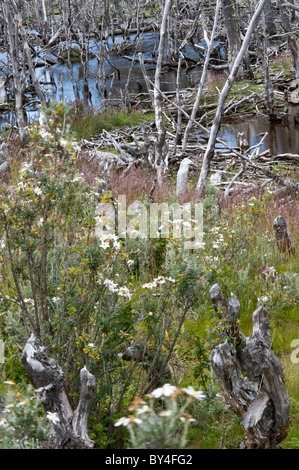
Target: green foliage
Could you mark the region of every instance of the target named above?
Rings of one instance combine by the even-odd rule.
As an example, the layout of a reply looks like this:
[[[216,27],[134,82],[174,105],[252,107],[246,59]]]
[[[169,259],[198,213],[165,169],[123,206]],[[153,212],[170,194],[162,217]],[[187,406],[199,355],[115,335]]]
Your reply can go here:
[[[15,384],[7,382],[6,386],[0,386],[3,391],[3,400],[0,407],[0,448],[4,449],[13,448],[25,449],[34,448],[38,448],[40,444],[48,438],[50,430],[48,425],[45,420],[43,410],[38,397],[33,391],[32,386],[28,386],[23,393],[14,390]]]
[[[22,349],[32,330],[40,333],[43,342],[63,369],[70,398],[75,406],[79,397],[79,371],[85,364],[98,381],[89,424],[90,435],[98,448],[125,447],[129,440],[131,447],[144,446],[151,434],[151,425],[158,429],[149,446],[161,445],[165,448],[183,445],[205,448],[237,448],[243,438],[240,423],[222,401],[209,361],[211,351],[223,338],[223,332],[214,314],[209,297],[209,288],[217,281],[228,298],[233,291],[241,301],[240,329],[245,335],[251,334],[253,310],[263,301],[268,309],[272,330],[272,347],[283,363],[290,395],[296,402],[298,393],[296,365],[290,365],[291,341],[299,336],[296,320],[298,316],[299,292],[296,256],[281,254],[276,247],[272,232],[273,214],[277,211],[270,195],[237,201],[224,207],[219,217],[216,188],[207,187],[204,202],[204,242],[198,250],[185,250],[184,239],[176,239],[170,235],[164,238],[119,237],[111,233],[99,234],[100,217],[97,213],[98,203],[105,202],[117,207],[109,192],[102,190],[102,182],[98,180],[94,186],[88,185],[77,169],[79,146],[76,136],[76,111],[72,107],[57,103],[48,108],[46,128],[35,124],[29,128],[30,138],[21,163],[16,162],[11,183],[3,187],[0,197],[0,334],[5,343],[4,376],[16,382],[22,391],[27,381],[20,360]],[[119,417],[126,415],[135,395],[145,396],[155,388],[172,381],[178,384],[200,385],[208,396],[205,400],[188,404],[188,410],[197,422],[188,431],[189,441],[180,441],[182,396],[177,397],[174,423],[158,414],[166,409],[155,404],[149,407],[153,409],[152,422],[143,423],[143,428],[132,427],[133,434],[124,434],[113,425]],[[21,435],[21,416],[14,417],[19,441],[34,446],[41,437],[31,425],[28,412],[28,427],[31,439]],[[294,418],[288,446],[297,445],[299,423]],[[108,114],[101,125],[119,126],[128,116],[121,114],[109,123]],[[295,247],[298,251],[298,228],[294,223],[290,228]],[[19,445],[11,435],[3,445]],[[21,404],[16,410],[26,409]]]
[[[181,449],[186,447],[188,430],[191,423],[197,421],[186,411],[194,398],[200,400],[204,398],[201,392],[194,391],[193,387],[189,387],[182,390],[169,384],[166,384],[162,387],[154,390],[148,396],[147,402],[138,398],[131,403],[129,410],[134,413],[127,417],[120,418],[115,424],[115,426],[123,426],[129,429],[129,447],[137,449]],[[188,399],[182,400],[180,396],[185,393]]]
[[[116,128],[121,128],[126,126],[130,126],[134,127],[142,122],[153,120],[153,114],[144,114],[138,111],[132,110],[128,113],[125,109],[113,110],[106,109],[102,112],[96,111],[94,109],[84,110],[83,105],[79,104],[73,108],[67,120],[72,130],[75,134],[78,140],[83,139],[89,140],[95,135],[100,133],[103,129],[110,131]]]

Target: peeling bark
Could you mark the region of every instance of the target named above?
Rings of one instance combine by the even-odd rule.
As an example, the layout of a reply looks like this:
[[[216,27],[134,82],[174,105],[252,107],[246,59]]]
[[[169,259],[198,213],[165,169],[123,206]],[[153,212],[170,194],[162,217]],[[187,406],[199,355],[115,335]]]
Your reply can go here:
[[[210,291],[210,296],[213,307],[223,324],[223,334],[225,341],[213,349],[211,357],[211,364],[219,382],[225,400],[240,419],[245,432],[244,439],[240,447],[246,449],[268,449],[277,448],[288,434],[290,421],[289,415],[290,405],[281,363],[271,349],[270,329],[267,311],[262,305],[257,308],[253,314],[253,329],[251,337],[246,337],[239,331],[239,322],[240,302],[233,294],[228,302],[225,298],[218,284],[214,284]]]

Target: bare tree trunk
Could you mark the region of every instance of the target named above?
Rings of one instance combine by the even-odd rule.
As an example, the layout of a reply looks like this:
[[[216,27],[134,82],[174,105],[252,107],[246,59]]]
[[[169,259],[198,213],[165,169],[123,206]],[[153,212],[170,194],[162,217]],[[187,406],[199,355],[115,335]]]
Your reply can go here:
[[[288,42],[288,46],[292,55],[293,64],[297,80],[299,77],[299,53],[297,45],[295,36],[292,34],[292,28],[289,16],[288,15],[287,9],[290,5],[288,3],[288,7],[282,0],[279,5],[279,9],[283,28],[286,34],[287,33],[288,33],[287,38]]]
[[[25,114],[23,106],[23,86],[19,71],[19,53],[20,47],[18,33],[18,24],[15,12],[13,11],[9,1],[8,0],[3,0],[3,8],[4,18],[6,25],[6,29],[8,37],[9,49],[12,64],[13,74],[13,86],[15,98],[15,109],[19,135],[21,143],[24,143],[27,135],[25,127],[26,125],[25,118]]]
[[[266,0],[265,6],[264,8],[265,18],[266,28],[270,36],[275,35],[276,33],[276,27],[274,22],[273,13],[273,9],[271,4],[271,0]]]
[[[209,40],[206,32],[206,40],[208,47],[200,80],[196,97],[191,114],[191,118],[188,122],[185,130],[182,147],[183,153],[186,149],[187,144],[189,135],[192,127],[193,122],[196,118],[196,115],[198,111],[202,94],[202,92],[206,77],[210,58],[211,52],[212,51],[214,38],[218,22],[220,6],[220,0],[217,0],[215,14],[213,29]]]
[[[234,62],[238,54],[241,44],[240,30],[238,18],[236,0],[222,0],[224,21],[227,33],[228,41],[228,59],[230,70],[231,70]],[[242,74],[240,70],[238,71]]]
[[[229,76],[221,92],[216,113],[212,127],[209,139],[203,160],[202,168],[196,189],[197,197],[201,197],[209,171],[211,162],[213,158],[215,145],[222,118],[225,101],[235,80],[240,65],[249,44],[252,33],[261,15],[266,0],[260,0],[255,12],[248,26],[242,45],[236,58]]]
[[[157,173],[158,184],[162,184],[163,166],[164,168],[163,150],[165,143],[165,138],[166,130],[163,122],[162,103],[162,97],[160,92],[161,86],[161,76],[163,60],[165,48],[165,41],[167,30],[167,25],[171,8],[172,6],[173,0],[166,0],[165,3],[161,25],[160,32],[160,39],[158,49],[158,55],[155,76],[155,85],[153,94],[155,117],[155,122],[158,134],[155,144],[155,166]]]
[[[87,371],[86,367],[82,368],[80,372],[81,388],[80,400],[75,412],[71,406],[68,397],[64,388],[63,374],[62,370],[55,360],[49,357],[46,350],[42,345],[40,340],[37,335],[32,334],[26,344],[22,354],[22,362],[29,378],[35,388],[39,394],[41,402],[45,410],[52,417],[53,431],[49,443],[56,448],[89,448],[93,447],[93,443],[88,436],[87,427],[87,421],[95,389],[96,381],[94,376]]]
[[[239,331],[239,322],[240,302],[236,296],[232,294],[228,302],[224,297],[218,284],[214,284],[210,290],[210,296],[213,306],[221,321],[223,329],[223,335],[226,340],[212,351],[211,363],[220,385],[224,398],[241,421],[245,434],[241,447],[247,449],[275,449],[286,437],[289,430],[290,420],[289,416],[290,404],[281,363],[271,349],[270,329],[267,311],[261,304],[253,314],[253,329],[251,337],[246,337]]]

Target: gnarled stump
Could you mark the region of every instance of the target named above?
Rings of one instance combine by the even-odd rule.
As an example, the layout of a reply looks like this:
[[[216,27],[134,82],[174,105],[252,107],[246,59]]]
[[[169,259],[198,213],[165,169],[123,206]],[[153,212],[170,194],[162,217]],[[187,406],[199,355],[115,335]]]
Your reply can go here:
[[[253,331],[251,337],[245,337],[239,330],[239,319],[240,303],[236,296],[232,295],[229,301],[225,299],[218,284],[214,284],[210,291],[210,296],[213,306],[223,325],[223,330],[226,340],[212,351],[211,364],[219,382],[225,400],[240,419],[245,431],[245,436],[240,448],[251,449],[255,448],[264,449],[276,448],[288,434],[289,426],[289,413],[290,405],[281,363],[271,349],[270,329],[267,311],[261,304],[253,314]]]
[[[292,245],[290,236],[288,232],[287,225],[285,219],[281,216],[280,215],[275,218],[273,225],[273,227],[277,244],[280,252],[284,252],[293,253],[294,249]]]
[[[55,448],[93,448],[93,441],[89,440],[87,429],[87,420],[95,389],[96,381],[94,376],[84,367],[80,370],[81,388],[80,400],[75,412],[71,406],[69,400],[64,388],[62,370],[55,360],[49,357],[39,338],[33,333],[26,344],[22,354],[22,362],[25,368],[27,374],[34,387],[38,390],[41,402],[46,412],[54,413],[52,422],[53,426],[53,432],[50,437],[50,441]]]

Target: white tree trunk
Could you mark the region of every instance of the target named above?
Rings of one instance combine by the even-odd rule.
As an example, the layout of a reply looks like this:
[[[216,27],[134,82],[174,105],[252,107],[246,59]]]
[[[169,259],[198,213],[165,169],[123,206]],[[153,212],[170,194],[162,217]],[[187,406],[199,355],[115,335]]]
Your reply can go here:
[[[160,92],[161,86],[161,76],[165,47],[165,40],[167,32],[167,27],[170,11],[172,6],[173,0],[166,0],[160,29],[160,39],[158,49],[158,55],[155,76],[155,85],[153,95],[156,128],[158,133],[155,144],[155,167],[157,171],[158,183],[161,185],[164,165],[163,150],[165,143],[165,138],[166,130],[163,122],[162,103],[162,97]]]
[[[209,139],[203,160],[201,171],[196,189],[197,197],[201,197],[210,168],[210,164],[213,158],[215,145],[221,122],[225,102],[237,75],[238,70],[243,58],[249,44],[252,33],[259,19],[265,4],[266,0],[261,0],[250,22],[240,50],[235,60],[230,74],[220,94],[218,105],[216,112]]]

